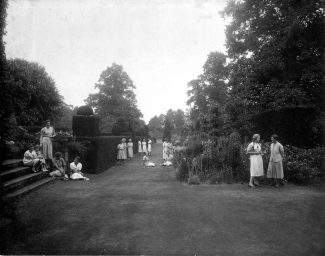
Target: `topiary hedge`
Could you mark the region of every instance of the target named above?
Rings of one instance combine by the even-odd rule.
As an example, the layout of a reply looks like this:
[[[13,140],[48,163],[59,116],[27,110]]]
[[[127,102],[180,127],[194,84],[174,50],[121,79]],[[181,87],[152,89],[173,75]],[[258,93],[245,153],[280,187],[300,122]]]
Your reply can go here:
[[[89,116],[94,115],[93,109],[89,106],[85,105],[84,106],[80,106],[77,110],[77,115],[82,115]]]

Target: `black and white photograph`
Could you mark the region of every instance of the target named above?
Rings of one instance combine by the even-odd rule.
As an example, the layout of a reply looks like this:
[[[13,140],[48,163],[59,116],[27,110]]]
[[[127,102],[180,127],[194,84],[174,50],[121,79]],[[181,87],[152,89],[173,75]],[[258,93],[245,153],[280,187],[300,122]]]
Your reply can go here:
[[[123,255],[238,256],[325,256],[325,2],[321,0],[0,0],[0,185],[0,255]]]

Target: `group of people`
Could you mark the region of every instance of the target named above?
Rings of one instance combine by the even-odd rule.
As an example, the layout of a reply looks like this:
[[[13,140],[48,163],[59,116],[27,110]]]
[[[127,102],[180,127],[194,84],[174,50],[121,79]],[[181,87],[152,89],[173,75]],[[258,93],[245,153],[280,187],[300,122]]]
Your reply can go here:
[[[125,138],[122,138],[120,143],[117,146],[118,153],[117,154],[117,159],[119,164],[122,165],[126,159],[127,159],[131,160],[134,156],[134,152],[133,148],[134,146],[131,138],[130,138],[127,143]],[[144,156],[149,156],[151,155],[152,143],[151,139],[146,140],[146,139],[141,140],[138,141],[138,153],[140,154],[144,154]]]
[[[29,145],[28,150],[24,154],[23,161],[23,165],[32,167],[33,172],[43,171],[47,171],[51,168],[50,176],[55,177],[61,177],[66,180],[70,178],[70,179],[75,180],[90,180],[86,177],[85,177],[81,171],[82,169],[82,165],[80,162],[80,157],[76,156],[73,162],[71,162],[68,170],[66,163],[60,152],[56,152],[53,159],[53,153],[52,138],[55,137],[56,133],[49,120],[47,120],[45,127],[41,129],[40,136],[40,145]]]
[[[282,144],[278,142],[278,137],[275,133],[271,136],[270,157],[267,172],[267,178],[273,179],[270,185],[274,185],[275,187],[279,187],[280,183],[284,178],[282,161],[285,156],[284,151]],[[254,188],[260,185],[258,179],[260,177],[264,176],[263,160],[262,156],[264,153],[259,142],[260,140],[260,134],[254,134],[252,142],[248,145],[247,149],[247,153],[250,157],[250,180],[248,185],[250,188]]]

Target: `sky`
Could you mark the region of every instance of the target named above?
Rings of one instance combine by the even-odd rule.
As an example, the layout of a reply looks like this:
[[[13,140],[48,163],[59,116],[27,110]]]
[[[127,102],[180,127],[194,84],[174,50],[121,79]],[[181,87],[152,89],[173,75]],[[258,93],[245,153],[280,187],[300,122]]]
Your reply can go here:
[[[226,22],[218,13],[224,9],[227,0],[44,0],[9,0],[5,41],[7,58],[21,58],[31,61],[35,61],[44,66],[49,75],[55,80],[57,88],[67,104],[78,106],[84,105],[84,101],[90,93],[96,93],[94,85],[98,80],[101,72],[114,63],[121,65],[135,84],[138,107],[144,115],[143,119],[147,122],[155,115],[166,114],[168,109],[186,109],[187,93],[187,83],[202,73],[202,67],[211,51],[225,52],[225,31]]]

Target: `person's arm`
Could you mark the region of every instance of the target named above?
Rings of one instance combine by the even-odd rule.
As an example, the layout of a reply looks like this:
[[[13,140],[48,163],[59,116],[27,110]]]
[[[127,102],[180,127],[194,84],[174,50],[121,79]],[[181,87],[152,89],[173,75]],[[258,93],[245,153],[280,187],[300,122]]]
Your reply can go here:
[[[282,145],[280,143],[279,147],[279,151],[282,157],[283,160],[285,157],[284,149]]]
[[[40,146],[42,146],[43,134],[43,129],[42,127],[40,134]]]
[[[55,137],[56,135],[54,127],[52,127],[52,137]]]

